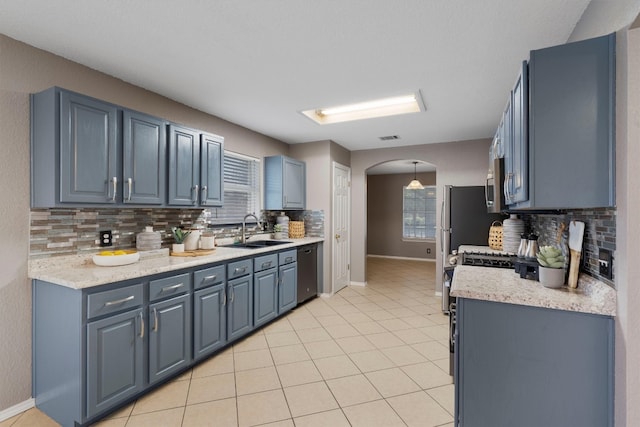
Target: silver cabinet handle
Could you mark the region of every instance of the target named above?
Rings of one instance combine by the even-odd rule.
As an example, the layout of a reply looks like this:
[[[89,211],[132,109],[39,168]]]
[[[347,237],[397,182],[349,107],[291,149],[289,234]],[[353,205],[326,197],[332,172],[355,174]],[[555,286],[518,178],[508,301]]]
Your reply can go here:
[[[211,276],[207,276],[202,279],[202,282],[206,282],[210,280],[215,280],[217,276],[218,275],[209,275]]]
[[[270,261],[262,263],[261,268],[265,269],[271,267],[272,263],[272,261]]]
[[[510,179],[512,175],[512,173],[507,173],[505,177],[504,184],[504,189],[505,201],[507,202],[511,202],[511,197],[510,193],[509,188]]]
[[[111,180],[112,186],[112,194],[111,201],[115,202],[116,201],[117,189],[117,177],[113,177]]]
[[[225,306],[226,306],[227,301],[226,290],[223,289],[223,301],[222,305]]]
[[[197,204],[198,200],[199,186],[200,185],[196,184],[193,189],[194,190],[193,193],[194,196],[192,200],[193,204]]]
[[[230,304],[233,303],[234,299],[235,293],[232,287],[230,290],[231,295],[230,296],[230,300],[229,302]]]
[[[153,309],[154,315],[154,325],[152,330],[154,331],[154,332],[158,330],[158,322],[157,309],[155,308]]]
[[[285,263],[289,263],[293,261],[293,257],[286,257],[285,259]]]
[[[207,187],[206,185],[202,187],[201,203],[206,203],[207,197]]]
[[[127,180],[128,184],[128,190],[127,201],[131,201],[132,193],[132,188],[133,182],[132,178],[128,178]]]
[[[179,283],[174,285],[163,287],[161,290],[161,292],[165,292],[177,289],[185,285],[183,283]]]
[[[107,307],[114,305],[122,304],[129,301],[133,300],[135,298],[134,295],[130,295],[132,296],[129,296],[119,300],[111,301],[105,303],[104,306]]]
[[[141,311],[139,315],[140,317],[141,326],[140,331],[140,335],[139,335],[141,339],[144,338],[144,332],[145,326],[143,314]]]
[[[241,268],[235,268],[234,273],[235,274],[243,273],[246,272],[247,267],[243,267]]]

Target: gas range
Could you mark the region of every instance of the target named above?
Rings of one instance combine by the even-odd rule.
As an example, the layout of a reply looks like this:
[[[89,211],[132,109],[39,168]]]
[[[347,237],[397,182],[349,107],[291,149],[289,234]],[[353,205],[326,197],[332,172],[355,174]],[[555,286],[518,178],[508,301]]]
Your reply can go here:
[[[515,268],[516,255],[503,253],[474,252],[462,252],[459,264],[464,265],[485,267],[506,268]]]

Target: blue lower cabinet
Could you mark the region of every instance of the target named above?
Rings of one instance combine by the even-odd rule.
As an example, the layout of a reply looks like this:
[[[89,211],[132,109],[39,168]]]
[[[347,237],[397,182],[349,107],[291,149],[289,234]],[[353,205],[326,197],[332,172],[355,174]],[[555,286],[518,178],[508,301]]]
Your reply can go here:
[[[87,325],[87,418],[105,411],[141,391],[144,385],[143,369],[144,365],[144,332],[143,311],[138,309],[92,322]]]
[[[152,384],[163,379],[188,366],[191,360],[191,305],[190,296],[188,294],[150,305],[148,314],[149,334],[149,383]]]
[[[277,270],[274,263],[274,267],[254,274],[254,322],[256,327],[266,323],[276,317],[278,312],[277,283]]]
[[[194,292],[193,305],[194,329],[194,360],[198,360],[212,353],[226,344],[226,288],[225,283],[203,289]]]
[[[295,307],[297,303],[297,263],[295,262],[279,267],[278,308],[278,312],[279,314],[289,310]]]
[[[228,341],[234,340],[250,332],[253,328],[253,275],[251,274],[228,281],[227,288],[227,333]]]

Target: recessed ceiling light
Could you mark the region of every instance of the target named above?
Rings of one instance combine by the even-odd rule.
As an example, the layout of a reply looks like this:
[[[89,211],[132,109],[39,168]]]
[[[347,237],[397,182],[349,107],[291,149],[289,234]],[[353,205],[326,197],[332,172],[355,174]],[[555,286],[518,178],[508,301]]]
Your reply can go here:
[[[324,108],[302,111],[302,113],[317,123],[322,124],[326,124],[380,117],[418,112],[426,110],[419,91],[412,94],[379,99],[364,102]]]

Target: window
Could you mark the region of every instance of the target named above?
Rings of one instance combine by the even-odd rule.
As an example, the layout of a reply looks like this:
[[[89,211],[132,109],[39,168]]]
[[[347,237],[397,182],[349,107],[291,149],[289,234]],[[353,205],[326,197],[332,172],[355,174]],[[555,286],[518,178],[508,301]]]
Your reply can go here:
[[[435,240],[436,204],[436,186],[426,186],[421,190],[413,190],[409,189],[405,186],[403,189],[403,238],[410,240]]]
[[[211,209],[211,213],[208,222],[212,224],[234,224],[241,223],[244,217],[248,213],[253,213],[259,216],[261,211],[260,196],[260,160],[254,158],[231,152],[225,150],[224,165],[224,204],[222,208]],[[255,219],[249,217],[248,222],[255,222]]]

